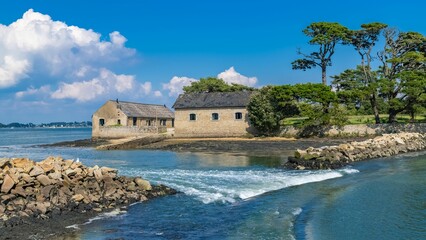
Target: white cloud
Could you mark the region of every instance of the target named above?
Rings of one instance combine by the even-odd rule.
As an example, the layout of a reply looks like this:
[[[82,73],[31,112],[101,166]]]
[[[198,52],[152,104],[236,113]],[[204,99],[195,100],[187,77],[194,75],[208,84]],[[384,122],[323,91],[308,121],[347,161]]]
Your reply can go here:
[[[63,99],[68,98],[75,99],[80,102],[83,102],[91,100],[102,94],[107,90],[103,87],[101,82],[97,78],[90,81],[76,82],[70,84],[66,83],[62,83],[59,89],[52,93],[51,97],[55,99]]]
[[[217,75],[217,78],[223,79],[227,84],[235,83],[253,87],[257,82],[257,77],[247,77],[235,71],[234,67],[230,67],[229,69]],[[163,84],[163,89],[168,91],[170,96],[177,96],[183,92],[183,87],[188,86],[193,82],[198,81],[197,79],[186,77],[179,77],[175,76],[168,82],[170,83]]]
[[[141,83],[140,88],[141,92],[145,95],[149,95],[150,94],[152,89],[152,85],[151,82],[146,82],[142,84]]]
[[[162,93],[159,91],[155,91],[154,94],[155,97],[162,97]]]
[[[0,62],[0,88],[4,88],[12,86],[18,83],[20,79],[26,77],[26,72],[30,69],[30,65],[28,61],[24,59],[22,60],[17,59],[12,56],[5,56],[3,60],[3,62],[4,63]]]
[[[84,102],[92,100],[99,96],[104,95],[111,95],[115,94],[132,92],[135,81],[135,77],[131,75],[118,75],[106,69],[101,69],[98,76],[90,80],[70,83],[61,83],[60,87],[55,92],[51,93],[51,97],[55,99],[74,99],[80,102]]]
[[[27,96],[36,95],[43,95],[50,94],[51,90],[50,86],[48,84],[37,89],[33,87],[31,87],[24,91],[20,91],[14,94],[18,98],[22,98]]]
[[[120,93],[122,93],[132,89],[134,85],[135,80],[133,79],[136,77],[129,75],[117,75],[113,74],[116,79],[115,85],[115,89]]]
[[[179,77],[175,76],[168,82],[170,83],[163,84],[163,89],[168,90],[169,92],[169,96],[177,96],[182,93],[183,93],[183,88],[184,86],[188,86],[192,83],[190,82],[198,81],[197,79],[185,77]]]
[[[225,82],[229,83],[233,83],[240,84],[252,87],[256,85],[257,81],[257,78],[255,77],[247,77],[235,71],[234,67],[230,67],[229,69],[219,74],[218,75],[217,77],[224,80]]]
[[[101,35],[90,29],[86,29],[75,26],[70,26],[60,21],[53,21],[49,15],[35,12],[31,9],[24,13],[22,17],[9,25],[4,25],[0,24],[0,52],[4,59],[0,59],[0,88],[10,87],[15,85],[25,78],[29,78],[33,82],[30,84],[37,85],[35,81],[46,81],[51,78],[54,82],[58,78],[67,83],[75,81],[75,77],[87,77],[88,70],[93,69],[107,68],[113,63],[135,55],[135,50],[127,48],[124,45],[127,39],[116,31],[109,34],[109,41],[105,40],[101,40]],[[127,89],[129,82],[128,80],[126,85],[120,85],[116,88],[123,89]],[[32,79],[31,75],[37,75],[38,79]]]

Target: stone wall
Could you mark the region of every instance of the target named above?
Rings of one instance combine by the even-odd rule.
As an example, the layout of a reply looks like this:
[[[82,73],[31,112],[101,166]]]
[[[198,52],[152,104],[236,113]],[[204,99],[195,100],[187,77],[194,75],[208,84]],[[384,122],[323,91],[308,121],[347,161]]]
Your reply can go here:
[[[293,157],[289,157],[286,167],[303,170],[306,169],[332,169],[341,167],[353,162],[369,159],[383,157],[387,157],[401,153],[422,150],[426,149],[426,134],[416,133],[397,133],[393,134],[385,134],[365,141],[342,144],[335,146],[329,146],[318,148],[311,147],[305,150],[297,149]]]
[[[229,137],[242,136],[252,131],[249,125],[248,114],[247,110],[244,108],[218,108],[210,109],[207,108],[203,109],[176,109],[175,114],[175,137]],[[219,120],[212,120],[212,114],[216,112],[219,116]],[[235,113],[242,113],[242,119],[235,119]],[[190,114],[196,114],[196,120],[190,120]]]
[[[410,124],[398,123],[393,124],[365,124],[347,125],[342,128],[339,128],[335,126],[329,127],[324,127],[321,129],[316,129],[312,132],[313,135],[326,136],[364,136],[385,134],[403,132],[411,132],[426,133],[426,123],[414,123]],[[281,135],[286,136],[292,136],[294,137],[302,135],[302,130],[291,126],[285,126],[281,131]]]
[[[141,136],[157,133],[163,133],[167,132],[167,128],[163,126],[161,127],[149,126],[151,127],[144,127],[122,126],[110,126],[108,127],[100,127],[97,133],[94,137],[105,138],[115,138],[136,137],[143,137]]]
[[[119,109],[116,106],[113,102],[109,101],[108,101],[92,115],[92,137],[104,137],[102,135],[100,123],[100,119],[104,119],[104,126],[113,126],[118,124],[119,120],[121,125],[126,126],[127,124],[127,116]],[[112,139],[115,136],[111,136]]]

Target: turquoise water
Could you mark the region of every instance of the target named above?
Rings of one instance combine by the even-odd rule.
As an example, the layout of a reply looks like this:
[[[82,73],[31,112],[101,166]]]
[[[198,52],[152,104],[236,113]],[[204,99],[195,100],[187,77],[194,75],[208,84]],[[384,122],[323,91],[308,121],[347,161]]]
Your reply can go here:
[[[60,155],[66,158],[78,158],[86,165],[104,165],[118,168],[121,174],[141,176],[155,183],[162,183],[178,189],[181,193],[143,203],[133,205],[125,212],[100,217],[87,224],[77,226],[82,230],[78,238],[85,239],[426,239],[426,152],[406,154],[395,157],[362,162],[338,171],[287,171],[278,167],[286,160],[284,156],[259,157],[245,154],[178,153],[165,151],[145,151],[141,150],[121,151],[98,151],[86,148],[46,148],[32,147],[33,144],[51,143],[66,140],[90,138],[90,129],[1,129],[0,134],[0,157],[29,157],[38,161],[49,155]]]

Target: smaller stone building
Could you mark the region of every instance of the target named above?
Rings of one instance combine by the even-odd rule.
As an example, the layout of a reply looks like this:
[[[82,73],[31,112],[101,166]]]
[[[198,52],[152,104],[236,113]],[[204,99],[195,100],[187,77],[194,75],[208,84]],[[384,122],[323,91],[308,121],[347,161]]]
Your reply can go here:
[[[225,92],[195,93],[181,94],[177,99],[173,107],[175,110],[175,137],[231,137],[242,136],[253,131],[248,118],[247,106],[250,100],[251,92],[247,91],[239,92]]]
[[[146,133],[154,133],[165,132],[169,128],[174,128],[174,113],[164,105],[148,104],[129,102],[114,100],[109,100],[94,113],[92,117],[92,137],[113,138],[136,136],[140,136]]]

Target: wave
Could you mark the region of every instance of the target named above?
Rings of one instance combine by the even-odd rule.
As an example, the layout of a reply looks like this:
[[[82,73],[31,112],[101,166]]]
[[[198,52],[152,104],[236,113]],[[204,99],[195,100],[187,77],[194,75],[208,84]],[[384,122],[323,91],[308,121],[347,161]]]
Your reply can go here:
[[[246,200],[268,192],[274,191],[289,187],[341,177],[347,174],[357,173],[359,170],[347,168],[348,169],[336,170],[312,171],[288,171],[275,169],[257,170],[209,170],[205,171],[201,170],[184,170],[180,169],[170,170],[133,170],[125,169],[120,171],[126,175],[138,175],[150,180],[158,184],[164,184],[195,198],[206,204],[216,202],[229,203],[233,203],[240,200]]]
[[[115,209],[109,212],[102,213],[95,217],[91,218],[86,222],[81,224],[75,224],[64,227],[67,228],[79,229],[79,226],[91,224],[94,221],[115,217],[126,214],[128,212],[120,209]]]

